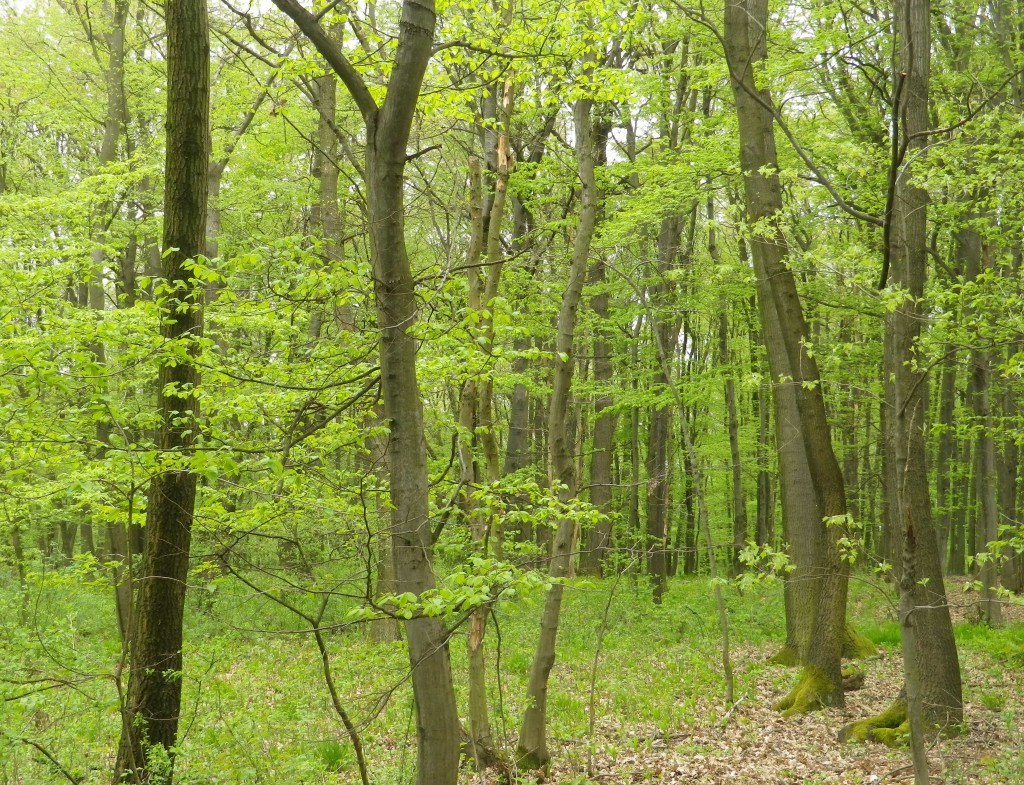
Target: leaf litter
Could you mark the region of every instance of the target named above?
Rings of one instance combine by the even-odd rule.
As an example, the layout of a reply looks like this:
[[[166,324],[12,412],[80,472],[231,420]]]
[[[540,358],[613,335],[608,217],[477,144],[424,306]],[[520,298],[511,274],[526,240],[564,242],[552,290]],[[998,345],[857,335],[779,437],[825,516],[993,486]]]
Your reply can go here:
[[[744,685],[737,703],[727,710],[712,697],[702,699],[681,725],[669,733],[609,716],[597,718],[593,739],[555,739],[550,746],[553,761],[550,772],[520,772],[520,782],[583,784],[681,783],[700,785],[879,785],[914,782],[909,751],[876,744],[838,743],[836,736],[842,725],[880,712],[890,705],[902,685],[902,665],[898,650],[880,648],[879,655],[863,663],[867,678],[863,688],[847,693],[844,709],[827,709],[787,719],[771,708],[793,680],[796,671],[765,665],[772,652],[767,647],[741,646],[734,651],[738,685]],[[1024,674],[1020,668],[1001,668],[990,657],[962,651],[966,734],[932,741],[928,754],[933,785],[1002,785],[1024,781],[1024,773],[993,765],[1010,752],[1024,750],[1024,732],[1015,718],[1024,717]],[[472,785],[491,785],[499,780],[495,771],[469,776]],[[1003,695],[997,711],[981,702],[983,695]]]

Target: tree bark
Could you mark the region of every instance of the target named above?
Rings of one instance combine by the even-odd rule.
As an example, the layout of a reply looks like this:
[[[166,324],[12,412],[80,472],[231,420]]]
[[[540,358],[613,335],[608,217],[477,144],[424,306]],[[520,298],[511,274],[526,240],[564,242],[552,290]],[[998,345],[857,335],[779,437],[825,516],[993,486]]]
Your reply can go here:
[[[782,195],[772,123],[773,117],[770,92],[756,84],[754,70],[767,57],[766,30],[768,15],[767,0],[727,0],[725,20],[725,44],[739,124],[741,165],[743,169],[747,215],[753,229],[751,245],[756,277],[767,281],[793,379],[801,421],[804,448],[816,497],[824,523],[823,546],[818,563],[820,579],[812,633],[813,643],[807,651],[801,683],[778,706],[791,713],[822,705],[843,705],[841,658],[846,630],[845,615],[849,565],[842,555],[839,543],[846,531],[847,511],[842,473],[833,450],[817,364],[809,347],[812,338],[803,313],[793,273],[787,264],[789,253],[781,220]]]
[[[886,320],[885,353],[886,402],[886,459],[889,530],[895,539],[894,551],[904,554],[897,572],[912,566],[915,580],[905,589],[913,626],[911,644],[906,650],[905,668],[909,678],[920,677],[919,692],[925,723],[949,729],[962,721],[962,696],[959,665],[942,575],[942,568],[934,528],[926,464],[925,417],[928,402],[926,364],[917,361],[917,350],[926,316],[923,302],[927,265],[927,192],[914,182],[914,170],[923,163],[927,145],[930,62],[929,0],[901,0],[896,4],[897,58],[893,68],[903,81],[898,117],[907,151],[906,164],[898,174],[891,223],[889,256],[892,288],[903,295]]]
[[[209,44],[206,5],[199,0],[172,0],[166,6],[167,52],[167,127],[163,242],[166,297],[161,332],[166,344],[184,349],[159,367],[160,422],[158,444],[162,457],[170,462],[152,478],[149,493],[146,546],[132,622],[131,665],[121,736],[113,780],[146,783],[171,780],[181,702],[183,617],[197,479],[186,463],[198,430],[199,405],[196,393],[200,380],[194,359],[202,332],[202,289],[190,265],[204,251],[207,202],[207,175],[210,152],[209,109]]]
[[[416,291],[404,234],[404,175],[409,137],[422,82],[432,49],[436,20],[434,0],[405,0],[402,5],[399,38],[383,103],[379,107],[367,84],[315,18],[295,0],[274,0],[275,4],[293,20],[341,79],[362,115],[366,131],[365,173],[375,296],[380,337],[381,377],[384,416],[390,426],[389,452],[392,546],[398,592],[419,595],[435,587],[431,558],[427,460],[422,407],[416,370],[417,340],[413,331],[417,316]],[[452,680],[446,630],[439,618],[416,617],[405,623],[416,708],[417,754],[416,782],[420,785],[454,785],[458,778],[459,724]]]
[[[565,503],[574,498],[576,482],[572,444],[569,440],[567,425],[570,414],[569,397],[575,363],[574,341],[578,310],[584,284],[600,199],[595,177],[594,140],[591,99],[577,99],[574,109],[576,140],[575,145],[581,183],[581,205],[568,282],[561,304],[557,325],[555,371],[549,416],[549,451],[553,484],[559,484],[559,495]],[[542,615],[540,636],[531,666],[526,699],[527,703],[516,752],[517,765],[526,769],[547,768],[550,757],[547,746],[546,707],[548,679],[555,662],[555,649],[564,585],[557,583],[548,590]],[[567,517],[559,522],[554,540],[550,571],[553,578],[564,578],[571,573],[575,522]]]

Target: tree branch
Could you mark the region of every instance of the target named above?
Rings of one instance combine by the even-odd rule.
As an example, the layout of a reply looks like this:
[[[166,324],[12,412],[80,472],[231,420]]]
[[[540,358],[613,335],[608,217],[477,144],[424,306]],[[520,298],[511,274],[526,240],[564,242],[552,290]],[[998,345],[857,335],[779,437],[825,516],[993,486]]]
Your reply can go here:
[[[337,74],[355,102],[365,122],[370,123],[376,115],[379,108],[362,77],[337,45],[321,26],[317,18],[295,0],[273,0],[274,4],[284,13],[292,19]]]

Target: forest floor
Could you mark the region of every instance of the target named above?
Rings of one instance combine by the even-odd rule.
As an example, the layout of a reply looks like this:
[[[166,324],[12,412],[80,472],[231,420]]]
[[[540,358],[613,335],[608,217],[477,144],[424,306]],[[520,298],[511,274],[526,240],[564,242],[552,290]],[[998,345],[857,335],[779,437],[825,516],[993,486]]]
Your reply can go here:
[[[725,591],[734,644],[735,705],[725,705],[714,603],[707,578],[676,578],[662,605],[652,605],[647,583],[637,579],[578,582],[565,594],[558,652],[548,697],[550,772],[520,772],[516,785],[632,785],[637,782],[700,785],[876,785],[913,782],[908,751],[875,744],[840,744],[835,737],[844,724],[882,712],[900,691],[902,667],[892,587],[865,572],[851,583],[849,614],[856,627],[878,645],[878,654],[864,662],[865,687],[847,694],[845,707],[785,719],[771,707],[793,685],[795,671],[768,664],[784,627],[781,585],[762,584]],[[177,785],[347,785],[358,782],[353,750],[324,690],[321,655],[293,616],[265,597],[225,580],[209,603],[193,599],[188,618],[185,699],[188,720],[182,727],[176,777]],[[34,586],[30,602],[0,585],[0,785],[107,784],[121,719],[112,671],[121,656],[110,591],[105,585],[69,588],[76,574],[51,571]],[[975,593],[962,591],[963,580],[949,585],[964,684],[964,734],[935,742],[929,749],[933,785],[1024,785],[1024,604],[1005,605],[1005,627],[993,630],[978,622]],[[404,646],[376,643],[359,627],[345,624],[347,607],[339,604],[328,640],[337,685],[361,736],[373,785],[403,785],[413,779],[415,722]],[[487,628],[488,686],[494,736],[504,750],[513,750],[544,596],[535,590],[501,603]],[[465,701],[466,631],[458,628],[449,644],[461,702]],[[459,785],[498,785],[497,772],[474,773],[467,762]]]
[[[683,783],[700,785],[873,785],[914,782],[908,749],[890,749],[880,744],[838,743],[836,734],[845,724],[879,713],[889,706],[902,687],[902,662],[898,646],[881,645],[877,656],[862,663],[866,676],[864,687],[847,693],[845,708],[825,710],[786,719],[771,707],[787,689],[792,672],[777,667],[762,671],[762,677],[722,716],[721,698],[709,696],[703,711],[688,711],[690,721],[669,734],[650,728],[624,726],[621,719],[597,719],[592,739],[555,739],[552,751],[554,764],[546,778],[536,771],[526,781],[588,785],[592,783]],[[1013,785],[1024,782],[1024,636],[1020,635],[1019,654],[1009,662],[998,653],[960,652],[965,701],[965,734],[933,740],[928,751],[932,784]],[[978,596],[955,579],[949,590],[954,622],[963,625],[977,621]],[[776,648],[742,644],[731,651],[739,683],[752,667],[760,671]],[[1024,605],[1010,604],[1004,608],[1004,622],[1014,626],[1024,623]],[[473,785],[490,785],[498,780],[493,772],[473,777]]]
[[[754,694],[744,695],[726,719],[713,723],[702,721],[699,716],[670,736],[635,728],[625,733],[613,723],[599,724],[593,757],[587,760],[586,742],[563,742],[554,753],[557,762],[547,781],[570,783],[699,783],[703,785],[881,784],[914,781],[907,750],[891,750],[880,744],[840,744],[835,737],[841,726],[884,710],[900,690],[902,675],[900,657],[886,652],[866,664],[867,677],[864,689],[848,693],[845,708],[828,710],[785,719],[770,706],[782,693],[771,684],[759,684]],[[992,767],[1000,751],[1024,749],[1024,740],[1019,728],[1014,730],[1007,717],[1024,716],[1024,671],[1018,669],[996,670],[972,657],[965,665],[967,695],[975,697],[964,706],[968,732],[956,738],[940,740],[928,750],[933,783],[987,783],[1003,785],[1024,780],[1024,757],[1017,761],[1020,771]],[[740,669],[745,661],[768,658],[770,649],[742,647],[733,652]],[[981,703],[980,696],[1002,693],[1015,696],[992,708]]]

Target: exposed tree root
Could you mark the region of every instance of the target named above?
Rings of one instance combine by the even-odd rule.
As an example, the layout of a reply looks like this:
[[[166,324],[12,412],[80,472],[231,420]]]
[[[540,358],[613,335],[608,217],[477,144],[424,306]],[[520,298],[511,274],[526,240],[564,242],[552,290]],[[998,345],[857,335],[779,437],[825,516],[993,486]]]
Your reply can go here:
[[[782,712],[784,717],[788,717],[798,714],[813,711],[824,706],[834,705],[842,694],[842,686],[829,681],[818,669],[805,667],[797,683],[789,693],[774,705],[775,709]]]
[[[903,746],[909,739],[909,725],[906,699],[900,696],[889,708],[877,715],[846,725],[839,731],[838,738],[840,742],[857,741],[861,742],[876,741],[890,747]]]
[[[878,742],[890,747],[906,746],[909,742],[909,722],[905,695],[902,693],[891,706],[879,714],[847,725],[840,730],[838,737],[839,742]],[[962,724],[948,721],[933,716],[924,720],[928,735],[956,736],[963,732],[964,728]]]

